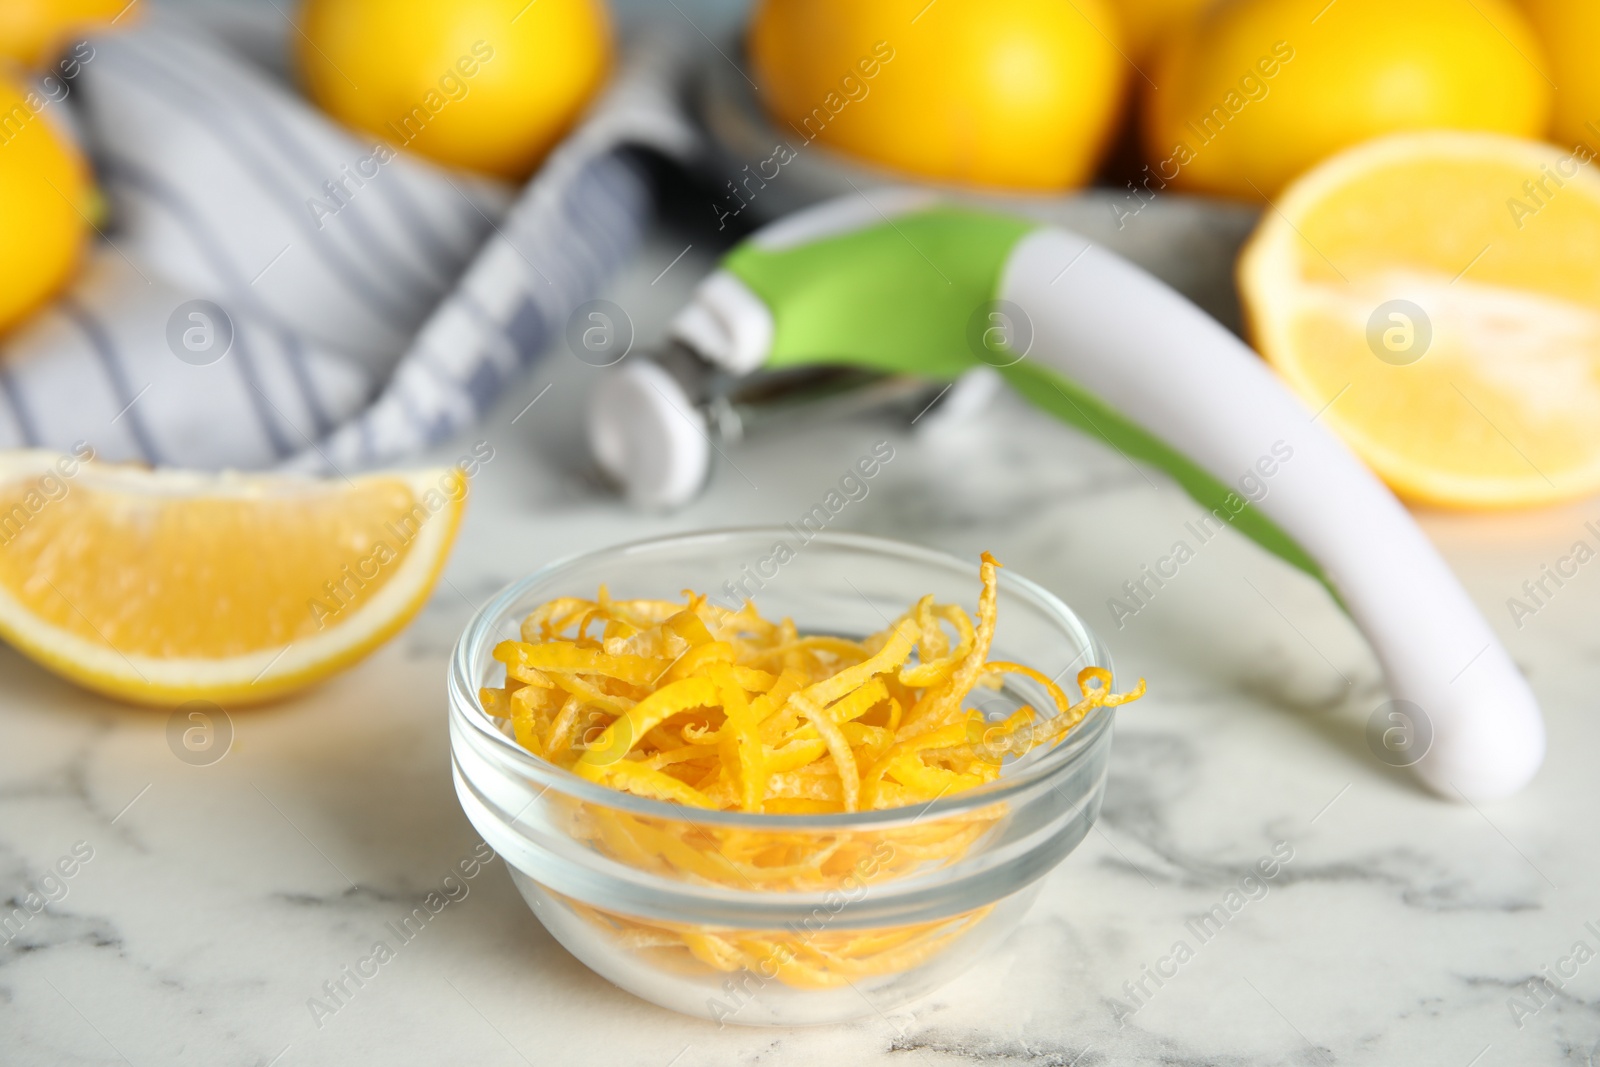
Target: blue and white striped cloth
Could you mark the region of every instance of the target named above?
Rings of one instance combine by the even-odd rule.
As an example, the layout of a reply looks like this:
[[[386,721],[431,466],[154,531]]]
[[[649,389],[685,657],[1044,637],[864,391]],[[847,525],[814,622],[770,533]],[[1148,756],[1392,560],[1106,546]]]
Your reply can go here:
[[[506,382],[559,338],[571,309],[591,295],[639,237],[652,206],[640,148],[685,161],[695,150],[695,135],[677,105],[684,52],[659,43],[627,55],[610,89],[521,190],[376,148],[372,139],[342,128],[266,70],[193,27],[157,15],[134,30],[97,37],[68,98],[73,120],[111,205],[110,222],[69,291],[0,340],[0,447],[66,448],[87,440],[101,457],[210,469],[274,467],[346,471],[390,463],[451,436],[483,414]]]

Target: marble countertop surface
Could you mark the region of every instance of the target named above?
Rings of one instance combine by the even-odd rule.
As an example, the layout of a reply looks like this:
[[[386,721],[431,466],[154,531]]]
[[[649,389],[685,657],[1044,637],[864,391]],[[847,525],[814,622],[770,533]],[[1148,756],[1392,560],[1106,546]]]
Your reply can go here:
[[[227,755],[203,767],[174,754],[167,713],[125,708],[80,691],[0,647],[0,921],[0,1064],[393,1065],[575,1064],[680,1067],[736,1063],[953,1065],[1354,1064],[1460,1067],[1600,1063],[1600,832],[1600,716],[1600,569],[1583,569],[1519,627],[1505,603],[1600,520],[1600,502],[1519,515],[1419,516],[1530,677],[1549,719],[1550,755],[1541,776],[1518,798],[1475,806],[1439,800],[1372,755],[1364,728],[1384,696],[1371,652],[1319,587],[1230,533],[1209,542],[1146,609],[1117,629],[1105,603],[1141,566],[1165,552],[1198,508],[1168,482],[1006,398],[971,423],[924,436],[871,417],[731,445],[700,500],[671,516],[629,512],[591,474],[580,434],[582,398],[599,372],[558,351],[507,394],[489,424],[436,456],[447,462],[481,439],[492,446],[446,577],[416,622],[367,661],[316,690],[275,706],[233,712]],[[445,658],[472,612],[505,583],[560,555],[669,531],[794,520],[874,441],[889,436],[897,457],[835,524],[972,555],[985,548],[1062,595],[1108,638],[1122,672],[1147,676],[1151,695],[1120,718],[1103,814],[1093,833],[1048,879],[1024,926],[955,983],[895,1015],[811,1030],[720,1028],[645,1004],[588,972],[545,933],[495,863],[331,1016],[309,1002],[480,843],[451,788],[444,694]],[[711,261],[702,238],[665,234],[649,242],[611,293],[647,338]],[[1206,940],[1193,927],[1274,847],[1293,857]],[[35,914],[25,903],[36,890],[52,900]]]

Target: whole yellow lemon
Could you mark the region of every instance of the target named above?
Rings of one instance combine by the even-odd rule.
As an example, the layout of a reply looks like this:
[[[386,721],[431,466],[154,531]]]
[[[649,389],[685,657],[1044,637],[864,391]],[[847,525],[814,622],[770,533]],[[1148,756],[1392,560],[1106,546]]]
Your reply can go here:
[[[1581,143],[1600,152],[1600,66],[1595,53],[1600,50],[1600,5],[1591,0],[1523,0],[1523,4],[1542,43],[1551,68],[1551,77],[1557,86],[1551,135],[1564,147],[1571,148]]]
[[[28,66],[38,66],[55,58],[54,54],[78,34],[109,23],[125,24],[139,17],[143,5],[131,4],[126,0],[5,0],[0,5],[0,55]]]
[[[1157,87],[1146,94],[1141,131],[1152,174],[1181,188],[1246,197],[1274,196],[1289,180],[1341,149],[1389,132],[1431,128],[1484,130],[1524,137],[1542,136],[1550,113],[1552,88],[1542,72],[1543,54],[1526,17],[1504,0],[1227,0],[1204,11],[1187,32],[1169,37],[1151,75]]]
[[[48,106],[60,106],[0,75],[0,332],[7,330],[48,299],[68,280],[83,251],[88,227],[81,209],[88,208],[90,188],[87,168],[75,149],[57,134],[41,111]]]
[[[755,13],[747,42],[760,100],[794,150],[816,142],[860,159],[919,177],[967,185],[1045,191],[1080,185],[1091,176],[1119,109],[1127,67],[1116,46],[1121,31],[1104,0],[762,0]]]
[[[514,181],[526,178],[573,123],[607,76],[611,53],[609,23],[601,0],[307,0],[301,12],[298,57],[306,88],[317,103],[340,121],[444,164],[477,170]]]

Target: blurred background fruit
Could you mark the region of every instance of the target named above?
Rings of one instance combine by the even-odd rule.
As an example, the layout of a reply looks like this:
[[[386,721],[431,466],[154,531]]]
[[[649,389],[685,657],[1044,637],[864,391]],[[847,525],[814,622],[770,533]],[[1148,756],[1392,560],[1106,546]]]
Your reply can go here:
[[[1085,183],[1092,174],[1118,114],[1127,67],[1115,44],[1121,33],[1106,0],[949,0],[929,5],[926,0],[762,0],[754,12],[747,44],[761,101],[785,137],[797,147],[814,140],[851,156],[917,177],[966,185],[1042,191],[1061,190]]]
[[[0,5],[0,56],[28,66],[47,65],[75,36],[116,19],[120,23],[137,18],[143,5],[131,4],[126,0],[4,0]]]
[[[1168,37],[1150,75],[1159,88],[1146,93],[1141,123],[1145,152],[1163,178],[1182,189],[1257,199],[1274,196],[1292,178],[1339,150],[1377,136],[1409,129],[1443,128],[1490,131],[1536,138],[1546,134],[1553,89],[1543,72],[1544,56],[1526,16],[1503,0],[1222,0],[1183,31]]]
[[[1600,489],[1600,176],[1574,156],[1545,144],[1483,133],[1432,132],[1394,135],[1339,154],[1294,183],[1263,220],[1241,258],[1239,284],[1254,342],[1294,391],[1400,494],[1426,503],[1477,508],[1529,505],[1585,496]]]
[[[610,27],[602,0],[324,0],[307,0],[301,11],[297,56],[307,90],[318,104],[342,122],[445,164],[481,171],[510,180],[524,180],[574,122],[605,79],[611,59]]]
[[[83,213],[90,208],[91,190],[88,169],[77,151],[30,102],[29,89],[0,73],[0,334],[52,296],[68,280],[84,249],[88,227]],[[44,98],[34,95],[31,102],[36,105]]]
[[[1557,85],[1551,134],[1556,142],[1569,149],[1580,142],[1600,151],[1600,4],[1592,0],[1521,0],[1546,52],[1551,80]]]
[[[1122,0],[1115,9],[1123,31],[1123,49],[1130,59],[1144,68],[1147,75],[1151,73],[1147,64],[1154,56],[1160,44],[1171,34],[1183,31],[1185,26],[1212,0]]]

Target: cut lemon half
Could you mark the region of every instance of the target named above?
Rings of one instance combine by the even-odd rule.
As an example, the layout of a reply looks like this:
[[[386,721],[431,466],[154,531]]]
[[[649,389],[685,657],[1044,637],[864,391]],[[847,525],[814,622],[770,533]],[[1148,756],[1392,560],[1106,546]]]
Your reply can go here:
[[[93,690],[138,703],[173,705],[198,699],[236,705],[267,700],[326,677],[362,657],[395,633],[425,602],[441,571],[459,525],[468,482],[459,468],[374,474],[351,480],[145,470],[36,451],[0,453],[0,636],[40,664]]]
[[[1257,347],[1310,407],[1401,495],[1420,502],[1471,509],[1533,505],[1589,495],[1600,489],[1600,181],[1587,155],[1498,135],[1441,132],[1395,135],[1348,150],[1301,177],[1266,215],[1242,254],[1238,275],[1246,317]]]

